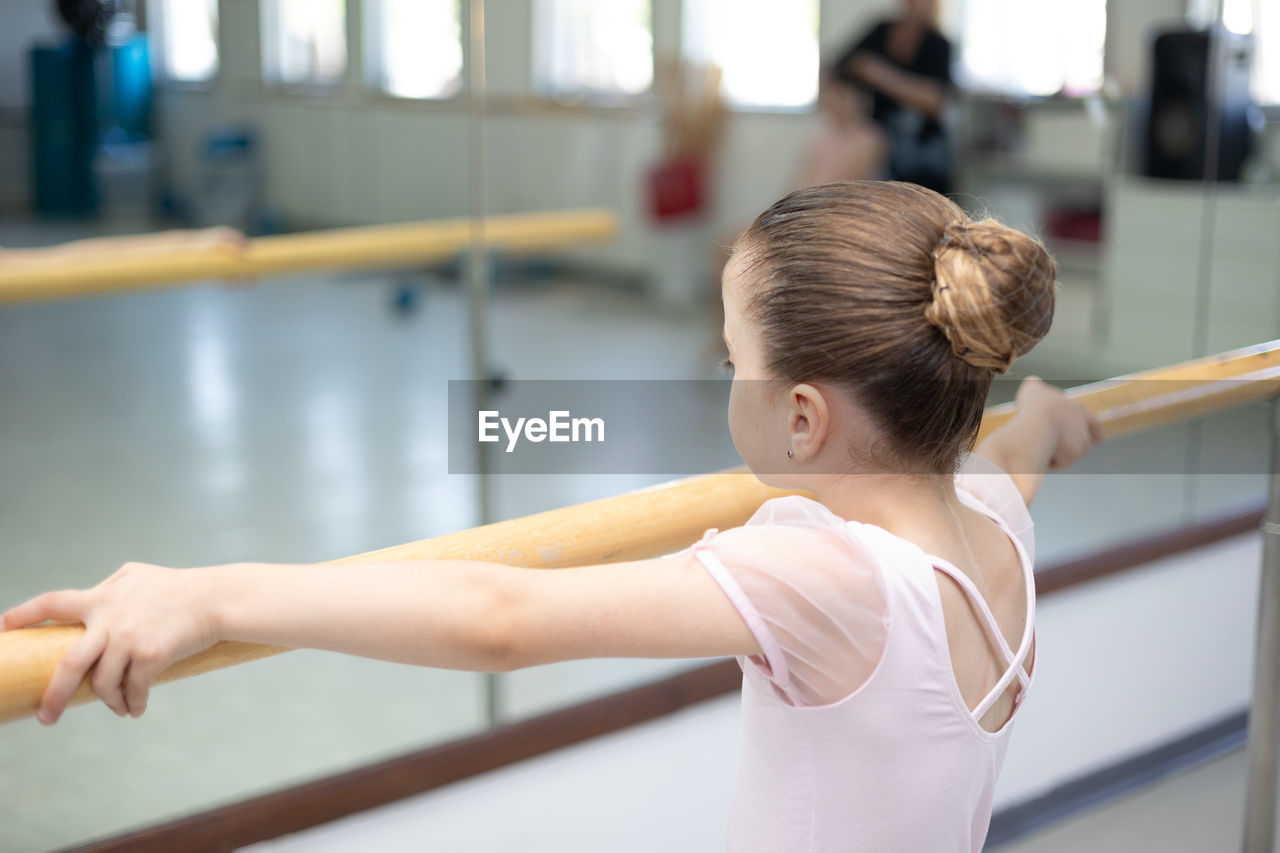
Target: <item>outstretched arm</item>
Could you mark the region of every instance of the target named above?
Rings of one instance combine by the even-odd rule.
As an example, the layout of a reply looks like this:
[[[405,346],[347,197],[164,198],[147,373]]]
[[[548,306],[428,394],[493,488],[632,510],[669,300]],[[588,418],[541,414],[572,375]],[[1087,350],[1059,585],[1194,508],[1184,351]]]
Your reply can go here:
[[[1078,403],[1066,397],[1061,390],[1033,376],[1022,381],[1016,396],[1017,412],[1012,419],[986,437],[974,450],[1009,473],[1026,503],[1030,505],[1047,471],[1068,468],[1087,453],[1092,444],[1102,440],[1102,426],[1097,416]]]
[[[42,700],[38,718],[47,725],[56,722],[78,685],[88,675],[96,694],[119,715],[141,716],[156,677],[170,664],[224,639],[321,649],[426,666],[483,671],[504,671],[543,663],[584,657],[702,657],[761,653],[758,644],[726,596],[690,552],[659,559],[571,569],[530,570],[489,563],[453,561],[321,564],[310,566],[244,564],[180,570],[130,563],[93,589],[46,593],[0,615],[0,630],[25,627],[49,619],[84,622],[87,630],[59,664]]]

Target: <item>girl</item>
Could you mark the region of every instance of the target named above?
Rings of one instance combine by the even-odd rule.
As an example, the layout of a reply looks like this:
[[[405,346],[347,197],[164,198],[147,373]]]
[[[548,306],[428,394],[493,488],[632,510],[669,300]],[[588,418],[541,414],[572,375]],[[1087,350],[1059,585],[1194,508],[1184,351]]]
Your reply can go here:
[[[120,716],[143,714],[152,682],[167,665],[224,639],[324,649],[428,666],[498,671],[581,657],[739,657],[743,668],[743,748],[729,840],[732,850],[979,850],[987,832],[993,787],[1014,717],[1034,674],[1030,501],[1046,468],[1068,466],[1101,436],[1096,419],[1037,379],[1020,386],[1018,416],[982,443],[987,462],[965,453],[975,440],[990,380],[1047,332],[1053,308],[1054,264],[1038,242],[992,221],[972,222],[950,201],[917,185],[850,182],[798,190],[763,213],[739,241],[724,276],[725,336],[736,370],[728,414],[733,439],[744,460],[767,482],[814,494],[768,501],[743,528],[708,535],[678,555],[632,563],[539,572],[469,561],[300,566],[242,564],[183,570],[130,563],[92,590],[48,592],[0,616],[0,629],[15,629],[49,619],[83,621],[87,630],[56,668],[38,714],[44,724],[55,722],[81,678]]]

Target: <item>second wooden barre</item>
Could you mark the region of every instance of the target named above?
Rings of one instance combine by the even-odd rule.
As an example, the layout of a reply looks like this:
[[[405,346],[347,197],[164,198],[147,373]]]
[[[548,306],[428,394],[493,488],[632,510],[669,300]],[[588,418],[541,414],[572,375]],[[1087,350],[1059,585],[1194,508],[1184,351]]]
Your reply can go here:
[[[482,220],[478,235],[473,233],[473,221],[467,217],[398,224],[324,230],[251,239],[243,254],[218,246],[173,249],[169,247],[113,253],[88,253],[0,265],[0,303],[39,301],[153,288],[206,279],[255,277],[307,271],[368,269],[427,263],[446,259],[469,247],[476,235],[486,247],[515,251],[528,251],[611,240],[617,233],[617,217],[607,209],[497,215]]]

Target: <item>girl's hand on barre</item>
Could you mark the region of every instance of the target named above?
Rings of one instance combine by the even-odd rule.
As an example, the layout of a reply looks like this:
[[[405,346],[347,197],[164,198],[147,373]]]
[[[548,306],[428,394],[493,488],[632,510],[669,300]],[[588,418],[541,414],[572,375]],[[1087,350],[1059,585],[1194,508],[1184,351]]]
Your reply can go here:
[[[1034,412],[1044,416],[1054,438],[1048,465],[1049,470],[1060,470],[1070,467],[1086,454],[1093,445],[1103,440],[1102,424],[1096,414],[1066,396],[1063,390],[1046,383],[1037,376],[1028,376],[1020,385],[1016,395],[1016,402],[1020,412]]]
[[[174,662],[208,648],[216,642],[207,605],[211,597],[202,569],[177,570],[130,562],[107,579],[90,590],[67,590],[45,593],[0,614],[0,630],[23,628],[48,620],[82,622],[86,630],[58,664],[42,698],[37,717],[42,724],[51,725],[57,721],[87,673],[95,694],[120,716],[140,717],[146,707],[150,688],[162,671]]]

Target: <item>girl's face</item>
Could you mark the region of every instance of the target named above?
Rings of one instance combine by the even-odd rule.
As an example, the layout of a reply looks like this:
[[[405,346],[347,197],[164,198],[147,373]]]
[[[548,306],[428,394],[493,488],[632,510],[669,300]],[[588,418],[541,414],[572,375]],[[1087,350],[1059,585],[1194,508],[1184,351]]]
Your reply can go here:
[[[776,485],[784,485],[768,475],[786,470],[790,437],[787,424],[785,383],[773,379],[767,373],[762,342],[758,330],[746,314],[747,292],[744,252],[738,251],[731,257],[724,270],[722,281],[722,295],[725,317],[724,336],[734,374],[728,409],[729,426],[735,448],[744,461],[762,481]]]

